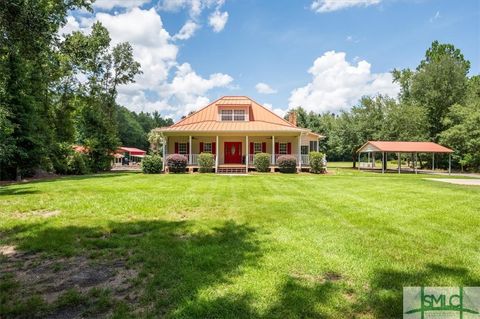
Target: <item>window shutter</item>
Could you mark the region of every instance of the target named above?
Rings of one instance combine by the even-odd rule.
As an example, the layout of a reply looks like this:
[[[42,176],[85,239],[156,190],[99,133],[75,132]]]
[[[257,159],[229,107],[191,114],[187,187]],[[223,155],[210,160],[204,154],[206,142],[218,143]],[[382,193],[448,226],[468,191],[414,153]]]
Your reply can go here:
[[[200,142],[200,151],[198,152],[202,153],[204,149],[204,143],[202,142]]]
[[[291,154],[291,144],[290,141],[287,145],[287,154]]]
[[[252,142],[250,142],[249,150],[249,154],[254,154],[254,143]]]
[[[212,154],[215,155],[216,153],[216,142],[213,142],[212,145]]]
[[[278,154],[279,152],[279,144],[277,141],[275,144],[275,154]]]
[[[179,149],[178,144],[178,142],[175,142],[175,146],[174,153],[177,154],[178,154]]]
[[[266,153],[266,142],[262,142],[262,152],[265,153]]]
[[[186,143],[186,154],[188,155],[190,150],[189,145],[189,143]]]

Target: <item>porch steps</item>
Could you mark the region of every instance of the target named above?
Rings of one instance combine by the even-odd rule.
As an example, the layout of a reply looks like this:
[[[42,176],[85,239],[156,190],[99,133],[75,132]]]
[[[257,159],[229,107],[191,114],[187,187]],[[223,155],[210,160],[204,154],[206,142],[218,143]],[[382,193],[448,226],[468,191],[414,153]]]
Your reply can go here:
[[[244,167],[219,167],[217,171],[218,174],[246,174],[246,168]]]

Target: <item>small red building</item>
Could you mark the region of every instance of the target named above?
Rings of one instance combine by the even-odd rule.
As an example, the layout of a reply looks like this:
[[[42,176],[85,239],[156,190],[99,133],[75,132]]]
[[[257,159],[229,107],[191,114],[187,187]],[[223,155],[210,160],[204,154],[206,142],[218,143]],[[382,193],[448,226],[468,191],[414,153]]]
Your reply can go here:
[[[140,163],[145,155],[146,155],[146,151],[137,148],[120,146],[116,151],[114,155],[115,159],[115,164],[121,164],[126,162],[129,163],[134,163],[132,164]]]

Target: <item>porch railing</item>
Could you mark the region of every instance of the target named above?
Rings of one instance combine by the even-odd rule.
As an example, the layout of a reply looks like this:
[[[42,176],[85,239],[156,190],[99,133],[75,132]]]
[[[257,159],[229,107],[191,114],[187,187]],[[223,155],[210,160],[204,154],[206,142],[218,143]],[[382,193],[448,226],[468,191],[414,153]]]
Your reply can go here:
[[[191,162],[187,165],[191,165],[196,166],[198,165],[198,158],[200,154],[191,154]],[[216,159],[216,155],[214,155],[214,162]]]
[[[298,154],[288,154],[296,157],[297,161],[297,162],[301,161],[301,164],[304,165],[309,165],[309,155],[302,155],[298,156]],[[253,166],[254,160],[254,154],[249,154],[249,165]],[[275,165],[275,164],[280,156],[285,155],[283,154],[275,154],[275,162],[271,161],[271,165]]]

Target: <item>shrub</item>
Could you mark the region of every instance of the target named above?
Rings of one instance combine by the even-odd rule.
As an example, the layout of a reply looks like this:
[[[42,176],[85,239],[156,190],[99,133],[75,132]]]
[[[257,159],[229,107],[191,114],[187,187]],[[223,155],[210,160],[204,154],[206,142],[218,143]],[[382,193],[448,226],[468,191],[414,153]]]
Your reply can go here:
[[[270,164],[270,161],[271,155],[267,153],[258,153],[254,155],[254,161],[253,159],[254,165],[255,167],[258,172],[268,172]]]
[[[143,173],[148,174],[160,174],[163,168],[163,161],[162,157],[156,154],[152,154],[154,155],[146,155],[142,161],[141,165]]]
[[[295,173],[296,171],[297,161],[296,157],[295,157],[291,155],[283,155],[278,157],[277,162],[280,172],[285,173]]]
[[[172,154],[167,156],[166,161],[167,161],[167,165],[169,168],[169,172],[176,173],[181,173],[185,172],[187,164],[188,161],[186,156],[179,154]]]
[[[215,160],[213,154],[209,153],[203,153],[199,154],[198,159],[199,170],[201,173],[205,173],[212,172],[215,165]]]
[[[74,154],[67,159],[67,174],[76,175],[83,175],[88,173],[89,169],[87,164],[88,160],[85,155],[81,153],[75,152]]]
[[[320,152],[313,151],[309,153],[310,172],[315,174],[324,173],[326,172],[326,165],[325,156],[324,154]]]

